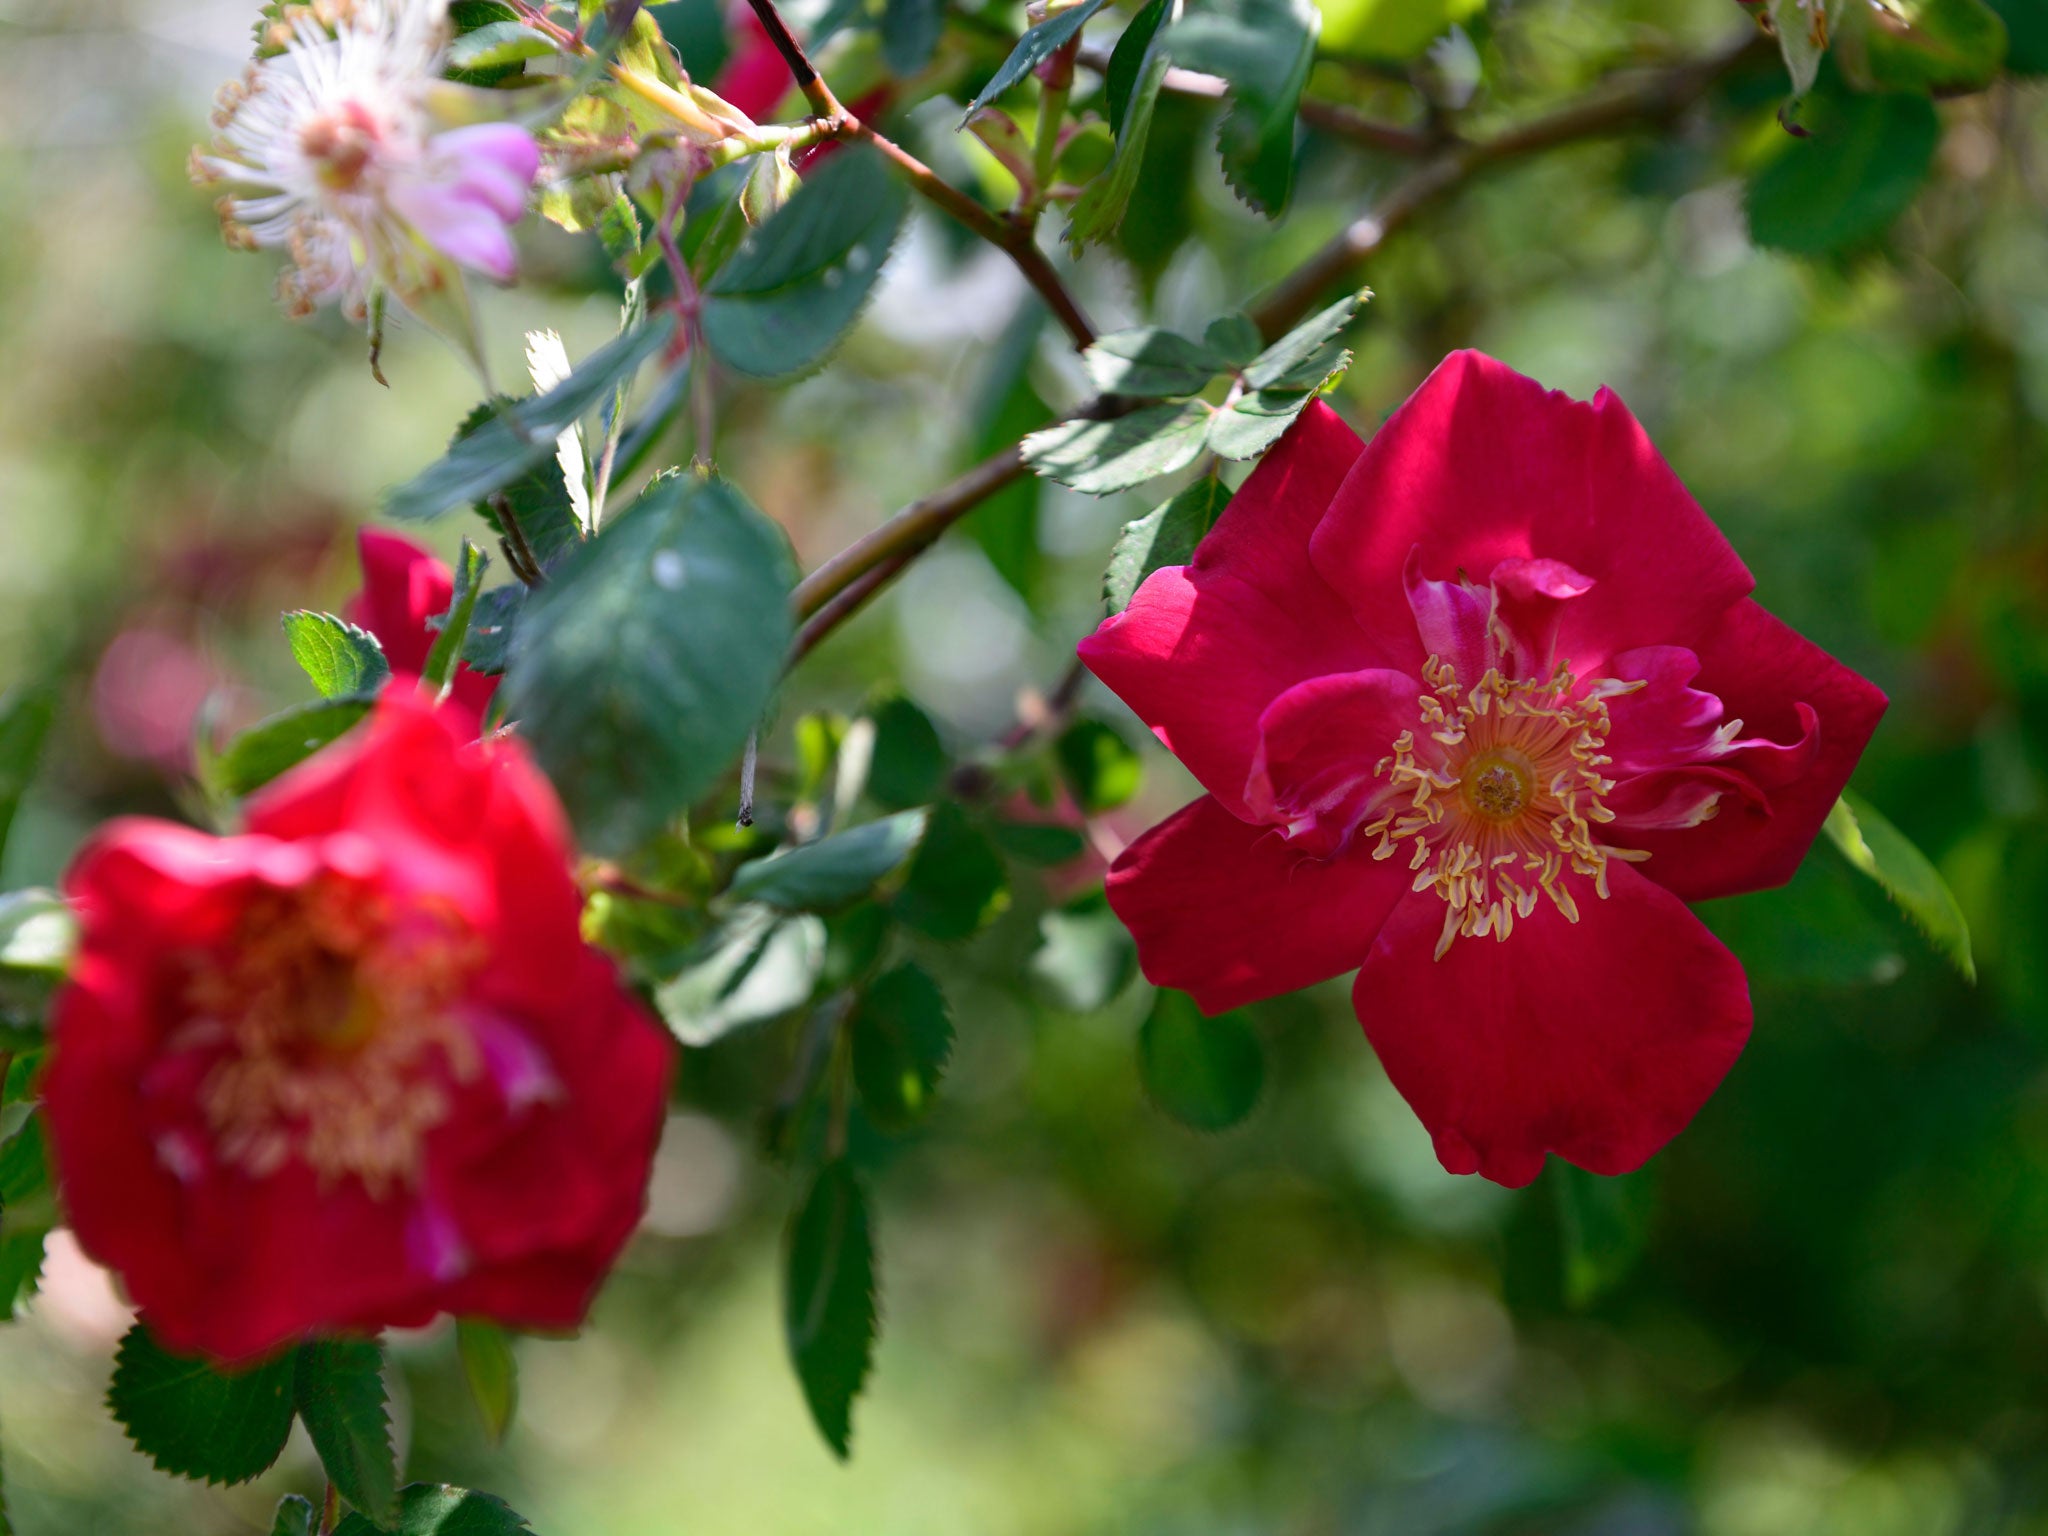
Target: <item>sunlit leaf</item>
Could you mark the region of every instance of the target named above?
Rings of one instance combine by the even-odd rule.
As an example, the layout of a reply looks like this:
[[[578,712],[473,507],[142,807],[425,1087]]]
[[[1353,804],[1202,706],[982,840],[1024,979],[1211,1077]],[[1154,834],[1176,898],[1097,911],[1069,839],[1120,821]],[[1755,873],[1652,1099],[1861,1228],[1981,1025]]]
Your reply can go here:
[[[905,811],[741,866],[730,887],[732,896],[787,911],[828,912],[848,905],[869,893],[877,883],[901,867],[915,849],[926,828],[927,813],[921,809]]]
[[[1107,0],[1084,0],[1079,4],[1064,10],[1028,30],[962,116],[960,125],[963,129],[978,111],[1019,83],[1064,44],[1079,33],[1088,20],[1103,8]]]
[[[1203,451],[1205,434],[1213,411],[1199,400],[1151,405],[1111,420],[1070,419],[1027,437],[1022,444],[1025,458],[1039,474],[1087,494],[1107,495],[1188,466]]]
[[[304,610],[283,613],[281,621],[294,657],[323,697],[331,698],[373,694],[390,678],[390,668],[376,636],[331,614]]]
[[[1831,811],[1824,826],[1829,838],[1852,864],[1878,882],[1920,931],[1971,981],[1976,978],[1967,921],[1944,880],[1928,858],[1863,798],[1846,791]]]
[[[1112,552],[1102,583],[1108,613],[1122,613],[1148,575],[1164,567],[1189,563],[1195,549],[1227,505],[1232,494],[1219,478],[1205,476],[1144,516],[1126,524]]]

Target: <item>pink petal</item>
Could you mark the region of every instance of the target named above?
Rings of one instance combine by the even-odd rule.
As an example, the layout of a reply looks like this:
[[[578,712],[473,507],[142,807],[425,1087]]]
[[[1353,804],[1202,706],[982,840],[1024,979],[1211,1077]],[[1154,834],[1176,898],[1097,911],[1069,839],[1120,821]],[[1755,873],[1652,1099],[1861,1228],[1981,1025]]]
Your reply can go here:
[[[505,122],[460,127],[434,136],[428,147],[431,156],[440,163],[457,165],[466,170],[495,173],[490,178],[496,185],[516,184],[520,195],[501,215],[508,221],[516,220],[524,211],[523,190],[531,185],[538,173],[541,159],[538,143],[525,129]]]
[[[1625,866],[1614,864],[1605,901],[1584,892],[1576,925],[1545,901],[1530,918],[1517,920],[1508,940],[1458,938],[1440,960],[1431,959],[1446,909],[1434,891],[1406,895],[1379,934],[1354,988],[1355,1008],[1390,1078],[1432,1134],[1440,1162],[1450,1173],[1476,1173],[1514,1188],[1534,1180],[1550,1152],[1601,1175],[1638,1168],[1689,1122],[1732,1066],[1748,1037],[1752,1012],[1742,968],[1678,899]]]
[[[1719,697],[1727,716],[1743,720],[1745,741],[1717,766],[1738,770],[1761,785],[1768,797],[1768,809],[1726,797],[1713,820],[1690,830],[1631,833],[1625,841],[1652,853],[1640,871],[1688,902],[1779,885],[1790,879],[1846,782],[1888,704],[1883,692],[1749,600],[1731,609],[1724,621],[1698,643],[1699,686]]]
[[[1381,664],[1344,604],[1317,576],[1308,559],[1308,538],[1361,446],[1354,433],[1321,402],[1312,405],[1252,473],[1186,567],[1166,567],[1148,578],[1124,613],[1108,619],[1077,648],[1086,665],[1127,704],[1233,813],[1244,812],[1243,792],[1258,743],[1258,719],[1280,693],[1307,678]]]
[[[1134,937],[1144,973],[1154,984],[1186,990],[1210,1014],[1326,980],[1359,964],[1371,947],[1373,934],[1410,883],[1406,868],[1356,851],[1327,860],[1306,857],[1286,844],[1275,830],[1239,822],[1212,797],[1202,797],[1146,833],[1120,856],[1106,880],[1109,903]]]
[[[1491,573],[1496,637],[1505,650],[1509,676],[1520,678],[1549,678],[1556,668],[1558,636],[1568,601],[1584,596],[1595,585],[1594,581],[1561,561],[1549,559],[1511,559],[1500,562]]]
[[[1260,717],[1260,742],[1245,792],[1246,803],[1257,818],[1274,826],[1299,850],[1325,856],[1344,846],[1367,819],[1368,804],[1389,787],[1376,770],[1402,732],[1421,728],[1417,701],[1425,690],[1419,680],[1392,670],[1369,670],[1314,678],[1283,693]]]
[[[1557,635],[1561,652],[1583,676],[1614,650],[1661,640],[1688,642],[1755,584],[1744,566],[1684,488],[1620,400],[1605,389],[1589,405],[1552,391],[1474,351],[1448,357],[1372,439],[1336,497],[1311,546],[1316,569],[1348,598],[1361,624],[1382,638],[1384,664],[1413,664],[1395,645],[1391,615],[1407,620],[1401,572],[1415,550],[1423,572],[1436,577],[1488,573],[1502,560],[1538,558],[1562,562],[1598,584],[1571,604]]]
[[[409,182],[392,187],[388,201],[427,243],[458,263],[501,281],[510,281],[516,273],[516,251],[506,223],[491,207],[469,196],[462,185],[433,182]]]

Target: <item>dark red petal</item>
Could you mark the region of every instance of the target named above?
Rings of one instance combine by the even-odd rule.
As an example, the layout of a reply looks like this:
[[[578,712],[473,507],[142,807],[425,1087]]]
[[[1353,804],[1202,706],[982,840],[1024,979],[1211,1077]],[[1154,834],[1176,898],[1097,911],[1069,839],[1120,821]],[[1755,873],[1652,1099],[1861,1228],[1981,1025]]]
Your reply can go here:
[[[1758,782],[1768,798],[1768,809],[1735,795],[1725,796],[1712,820],[1685,830],[1632,832],[1619,840],[1652,853],[1640,871],[1689,902],[1780,885],[1790,879],[1850,776],[1888,703],[1883,692],[1751,601],[1744,601],[1697,645],[1702,668],[1695,686],[1719,697],[1728,718],[1743,721],[1742,737],[1797,745],[1784,749],[1756,748],[1732,754],[1720,764]],[[1803,763],[1803,770],[1787,781],[1784,774]]]
[[[1138,714],[1223,804],[1239,813],[1258,738],[1258,718],[1279,694],[1310,677],[1379,665],[1342,600],[1317,576],[1308,559],[1308,538],[1361,447],[1355,434],[1319,401],[1310,407],[1253,472],[1187,566],[1163,568],[1148,578],[1124,613],[1111,617],[1077,648],[1084,663]]]
[[[1144,974],[1157,985],[1186,990],[1210,1014],[1326,980],[1361,963],[1381,922],[1410,882],[1400,861],[1379,862],[1358,849],[1329,860],[1309,859],[1287,845],[1275,829],[1239,822],[1212,797],[1203,797],[1147,832],[1120,856],[1107,878],[1108,901],[1135,938]]]
[[[1590,405],[1553,391],[1474,351],[1448,357],[1372,439],[1333,501],[1311,545],[1315,566],[1350,601],[1360,623],[1379,638],[1383,665],[1417,665],[1421,658],[1396,648],[1408,617],[1401,576],[1411,551],[1418,551],[1422,575],[1441,582],[1463,572],[1480,581],[1503,559],[1534,558],[1563,561],[1596,584],[1561,613],[1559,652],[1583,674],[1615,650],[1660,641],[1687,642],[1754,586],[1752,577],[1616,396],[1603,389]]]
[[[1582,892],[1579,923],[1570,923],[1547,900],[1506,939],[1458,938],[1440,960],[1432,959],[1446,908],[1434,891],[1404,897],[1379,934],[1353,990],[1357,1012],[1391,1080],[1430,1131],[1442,1166],[1518,1188],[1536,1178],[1549,1152],[1602,1175],[1637,1169],[1687,1124],[1725,1076],[1749,1036],[1751,1009],[1746,981],[1736,960],[1677,899],[1623,865],[1613,864],[1607,900]]]
[[[1388,669],[1323,676],[1295,686],[1273,703],[1260,718],[1261,739],[1244,796],[1256,818],[1284,831],[1297,852],[1329,854],[1344,844],[1366,817],[1367,802],[1387,787],[1376,771],[1402,732],[1421,728],[1417,702],[1425,688],[1414,678]]]

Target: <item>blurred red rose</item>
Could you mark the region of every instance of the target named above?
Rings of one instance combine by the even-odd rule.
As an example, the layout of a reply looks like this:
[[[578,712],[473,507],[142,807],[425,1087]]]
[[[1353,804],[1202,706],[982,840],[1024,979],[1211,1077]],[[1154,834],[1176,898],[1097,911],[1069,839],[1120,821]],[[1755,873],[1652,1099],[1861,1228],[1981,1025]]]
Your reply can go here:
[[[1138,712],[1211,792],[1133,843],[1108,876],[1110,902],[1135,935],[1145,973],[1217,1012],[1359,968],[1353,1001],[1391,1079],[1426,1125],[1445,1168],[1521,1186],[1552,1152],[1603,1175],[1633,1170],[1687,1124],[1742,1051],[1752,1016],[1742,969],[1683,903],[1780,884],[1793,874],[1878,722],[1885,697],[1751,600],[1753,578],[1613,394],[1581,404],[1469,351],[1449,358],[1367,445],[1318,402],[1242,487],[1188,566],[1161,569],[1080,648],[1088,666]]]
[[[364,581],[362,589],[344,608],[343,617],[377,637],[396,678],[411,680],[422,674],[436,634],[428,621],[447,612],[453,597],[453,573],[443,561],[410,540],[381,529],[365,528],[358,531],[358,546]],[[458,707],[474,734],[483,719],[499,681],[459,663],[448,703]]]
[[[230,1361],[255,1357],[310,1333],[421,1325],[443,1310],[547,1331],[573,1328],[638,1219],[666,1104],[670,1041],[622,985],[610,960],[583,942],[567,834],[553,792],[514,742],[466,742],[466,727],[402,689],[387,695],[368,725],[250,800],[247,833],[222,839],[161,821],[113,821],[81,851],[65,882],[83,925],[79,958],[55,1009],[45,1101],[63,1202],[82,1247],[115,1271],[166,1346]]]

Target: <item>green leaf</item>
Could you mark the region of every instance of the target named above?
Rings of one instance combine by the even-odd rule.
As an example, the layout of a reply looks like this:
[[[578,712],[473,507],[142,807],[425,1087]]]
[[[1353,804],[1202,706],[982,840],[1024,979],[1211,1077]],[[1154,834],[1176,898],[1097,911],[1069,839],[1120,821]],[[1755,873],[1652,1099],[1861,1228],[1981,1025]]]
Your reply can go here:
[[[475,503],[508,486],[539,465],[553,461],[558,436],[634,376],[672,338],[675,314],[664,312],[595,351],[553,390],[505,405],[458,439],[443,458],[385,496],[386,514],[403,522],[435,518],[456,506]]]
[[[1084,0],[1081,4],[1066,9],[1031,28],[1023,35],[1000,67],[970,104],[959,125],[963,130],[976,113],[1019,83],[1064,44],[1079,33],[1088,20],[1104,7],[1106,0]]]
[[[1326,52],[1389,62],[1406,62],[1416,58],[1453,27],[1483,13],[1487,0],[1320,0],[1323,20],[1321,43]]]
[[[954,804],[942,803],[932,809],[926,833],[910,866],[904,885],[891,905],[899,921],[935,939],[951,942],[968,938],[1009,907],[1008,873],[1000,855]]]
[[[118,1349],[107,1406],[134,1443],[161,1471],[214,1484],[246,1483],[270,1467],[284,1450],[293,1419],[293,1357],[288,1354],[231,1375],[204,1361],[174,1355],[160,1347],[139,1322],[126,1333]]]
[[[1126,524],[1112,552],[1103,580],[1104,600],[1109,614],[1122,613],[1148,575],[1163,567],[1188,564],[1202,537],[1212,528],[1232,496],[1228,487],[1215,477],[1203,477],[1143,517]]]
[[[1314,59],[1321,18],[1314,0],[1211,0],[1172,27],[1169,44],[1176,60],[1187,67],[1220,75],[1230,83],[1230,108],[1219,127],[1218,144],[1227,181],[1250,207],[1273,218],[1286,207],[1293,181],[1296,116]]]
[[[1264,341],[1256,322],[1243,312],[1231,312],[1211,322],[1204,332],[1204,345],[1234,367],[1241,367],[1251,362],[1264,350]]]
[[[806,177],[800,189],[780,213],[745,238],[707,286],[702,320],[706,341],[717,356],[738,371],[761,378],[798,374],[821,362],[859,315],[888,257],[906,212],[908,193],[876,151],[857,146],[838,153]]]
[[[1362,304],[1372,297],[1370,289],[1361,289],[1304,320],[1259,354],[1244,370],[1244,380],[1250,390],[1319,388],[1340,363],[1341,349],[1336,343]]]
[[[1262,390],[1243,395],[1215,412],[1209,421],[1205,441],[1209,450],[1222,458],[1238,462],[1257,457],[1281,437],[1318,394],[1316,390]],[[1337,367],[1348,366],[1348,352],[1338,358]]]
[[[944,12],[939,0],[886,0],[879,28],[883,58],[890,72],[900,77],[914,76],[930,64],[943,31]]]
[[[388,1526],[398,1514],[396,1459],[391,1442],[380,1345],[370,1340],[321,1340],[302,1345],[296,1353],[292,1396],[327,1475],[349,1504],[380,1525]]]
[[[1940,137],[1940,123],[1933,104],[1919,95],[1855,94],[1835,89],[1815,98],[1811,136],[1791,141],[1751,182],[1746,200],[1752,239],[1759,245],[1800,254],[1823,254],[1875,240],[1883,235],[1913,201],[1929,172]]]
[[[564,555],[583,541],[584,531],[559,455],[553,453],[509,479],[506,484],[475,503],[474,510],[497,534],[507,535],[511,523],[544,572]],[[457,430],[455,444],[487,428],[506,404],[486,402],[475,408]]]
[[[67,903],[54,890],[27,888],[0,895],[0,967],[60,975],[66,970],[76,947],[79,924]]]
[[[452,685],[458,661],[466,644],[471,623],[479,598],[482,576],[489,562],[480,547],[465,538],[454,573],[454,584],[449,608],[428,623],[438,631],[424,664],[422,682],[445,697]]]
[[[1829,813],[1823,829],[1851,864],[1876,881],[1937,949],[1941,951],[1969,981],[1976,979],[1968,926],[1960,908],[1939,872],[1920,850],[1863,798],[1846,791]]]
[[[739,900],[756,902],[785,911],[833,912],[855,903],[908,860],[924,832],[929,813],[922,809],[905,811],[741,866],[732,880],[729,893]]]
[[[1057,740],[1054,752],[1064,780],[1077,805],[1088,815],[1100,814],[1129,802],[1142,783],[1143,763],[1137,752],[1113,729],[1099,721],[1083,719],[1071,725]]]
[[[462,647],[461,661],[473,671],[485,675],[501,675],[507,665],[518,618],[523,608],[528,589],[516,582],[484,591],[477,600]]]
[[[1035,984],[1055,1005],[1070,1012],[1087,1013],[1104,1007],[1121,993],[1137,970],[1136,947],[1099,889],[1061,908],[1044,914],[1039,921],[1040,945],[1030,960],[1030,973]]]
[[[400,1492],[395,1520],[381,1527],[360,1513],[351,1514],[337,1525],[334,1536],[518,1536],[529,1529],[527,1521],[492,1495],[443,1485],[411,1484]]]
[[[792,1220],[788,1244],[785,1289],[785,1331],[790,1354],[816,1425],[834,1453],[844,1460],[850,1449],[851,1407],[869,1372],[877,1326],[873,1241],[866,1197],[850,1165],[841,1159],[825,1165]]]
[[[21,800],[34,777],[55,711],[55,696],[44,688],[31,688],[15,692],[0,704],[0,853],[4,848]]]
[[[785,1015],[810,1000],[826,959],[826,925],[811,914],[787,918],[763,906],[748,906],[737,909],[723,925],[694,949],[681,972],[657,989],[654,1001],[665,1022],[684,1045],[706,1046],[736,1029]]]
[[[376,636],[329,613],[300,610],[283,613],[281,621],[294,657],[324,698],[373,695],[390,677],[390,669]]]
[[[909,699],[898,696],[881,701],[867,711],[876,728],[865,792],[877,803],[894,810],[927,804],[938,794],[948,764],[940,738],[928,715]]]
[[[249,795],[341,736],[362,719],[372,706],[369,699],[355,697],[317,700],[277,713],[236,737],[211,768],[212,779],[221,792],[236,797]]]
[[[310,1501],[301,1495],[289,1494],[282,1498],[274,1513],[270,1536],[314,1536],[318,1528],[318,1512]]]
[[[1082,358],[1092,382],[1101,393],[1163,398],[1197,394],[1230,365],[1229,360],[1206,345],[1157,327],[1143,327],[1104,335],[1086,350]]]
[[[993,843],[1009,856],[1027,864],[1045,867],[1054,867],[1080,857],[1087,848],[1086,838],[1075,828],[1050,822],[997,818],[989,821],[988,828]]]
[[[1655,1192],[1647,1171],[1619,1177],[1598,1176],[1558,1159],[1553,1161],[1551,1172],[1558,1198],[1564,1255],[1564,1291],[1570,1306],[1583,1308],[1611,1290],[1635,1268],[1646,1245]]]
[[[2005,22],[1981,0],[1884,0],[1852,14],[1861,24],[1852,35],[1861,82],[1877,89],[1948,95],[1983,90],[1997,78],[2008,48]]]
[[[561,50],[545,35],[513,20],[493,22],[463,34],[448,48],[447,61],[452,68],[468,71],[493,71],[531,59],[555,55]]]
[[[1205,1019],[1193,999],[1178,991],[1161,990],[1139,1033],[1139,1071],[1147,1094],[1158,1107],[1191,1128],[1212,1133],[1242,1122],[1257,1102],[1264,1082],[1264,1054],[1259,1039],[1244,1015],[1236,1011]]]
[[[1041,475],[1088,494],[1103,495],[1129,488],[1186,466],[1201,454],[1212,410],[1201,401],[1155,404],[1110,420],[1070,419],[1025,437],[1021,447],[1026,461]]]
[[[464,1375],[492,1443],[502,1443],[516,1416],[518,1397],[518,1369],[509,1334],[501,1326],[486,1319],[462,1318],[457,1323],[458,1352]]]
[[[2005,64],[2008,72],[2017,75],[2036,75],[2048,72],[2048,0],[1988,0],[1989,7],[1999,14],[2006,26],[2008,42]]]
[[[1105,240],[1119,229],[1138,184],[1156,107],[1172,58],[1166,46],[1165,22],[1174,9],[1174,0],[1149,0],[1115,45],[1105,77],[1104,95],[1116,145],[1108,168],[1088,185],[1073,207],[1065,237],[1076,252],[1087,242]]]
[[[662,479],[563,563],[525,602],[505,686],[506,702],[562,796],[587,848],[600,853],[624,853],[657,832],[725,773],[770,704],[790,639],[788,552],[783,535],[726,482],[689,475]]]
[[[927,1111],[951,1052],[955,1033],[942,991],[926,970],[908,961],[881,975],[862,995],[850,1019],[853,1076],[868,1117],[881,1129],[894,1133],[907,1129]]]

